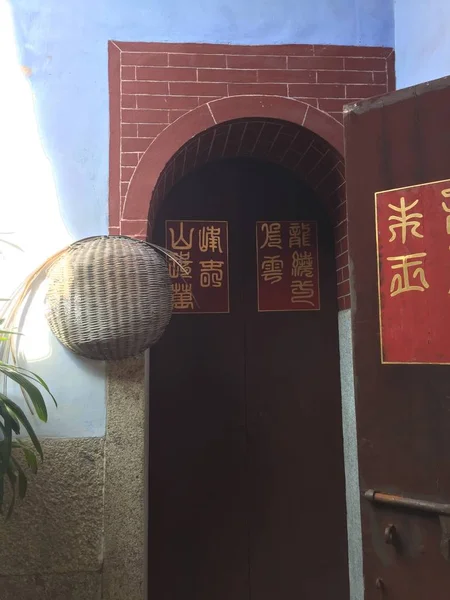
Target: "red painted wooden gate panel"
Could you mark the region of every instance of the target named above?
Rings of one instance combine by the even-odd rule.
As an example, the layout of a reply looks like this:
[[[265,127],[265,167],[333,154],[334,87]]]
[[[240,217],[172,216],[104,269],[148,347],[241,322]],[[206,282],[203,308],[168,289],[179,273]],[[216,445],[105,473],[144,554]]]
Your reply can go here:
[[[450,294],[437,298],[443,291],[440,278],[450,277],[443,254],[441,264],[433,249],[446,235],[446,215],[442,212],[440,192],[431,201],[439,203],[439,210],[428,210],[425,205],[428,199],[416,190],[412,197],[406,193],[394,194],[389,212],[378,211],[383,220],[378,229],[383,241],[380,260],[420,253],[412,267],[407,267],[412,287],[405,284],[405,269],[391,270],[383,263],[380,282],[382,301],[380,308],[378,295],[375,196],[378,192],[450,179],[450,77],[348,107],[345,117],[347,189],[352,290],[355,383],[361,491],[373,490],[398,496],[402,499],[380,496],[381,504],[362,497],[365,600],[378,600],[384,597],[395,600],[444,600],[450,596],[450,564],[448,560],[447,519],[443,514],[450,499],[450,366],[434,364],[382,364],[380,341],[380,309],[387,339],[400,362],[408,363],[413,354],[410,348],[403,348],[403,355],[397,351],[409,336],[427,359],[419,362],[434,363],[435,354],[426,348],[432,338],[444,350],[450,346]],[[413,213],[417,215],[387,235],[389,225],[403,223],[388,217],[398,215],[401,219]],[[401,197],[406,207],[418,201],[406,215],[401,212]],[[422,309],[426,298],[430,306],[440,306],[439,312]],[[415,302],[422,308],[416,314],[412,308]],[[425,247],[416,245],[428,236]],[[397,529],[385,531],[390,524]]]

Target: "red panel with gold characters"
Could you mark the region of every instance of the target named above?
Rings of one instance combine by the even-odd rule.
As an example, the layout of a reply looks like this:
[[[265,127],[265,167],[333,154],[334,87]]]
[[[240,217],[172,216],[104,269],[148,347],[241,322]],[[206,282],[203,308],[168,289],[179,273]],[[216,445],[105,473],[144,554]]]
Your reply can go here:
[[[381,348],[381,363],[438,364],[450,364],[450,327],[449,322],[450,300],[450,180],[436,182],[375,193],[377,241]]]
[[[224,221],[166,221],[166,248],[177,256],[177,262],[169,261],[169,273],[172,281],[173,299],[173,313],[229,313],[228,232],[228,224]]]
[[[256,222],[256,233],[258,281],[258,311],[262,312],[277,311],[308,311],[320,309],[319,274],[317,232],[317,223],[313,221],[272,221],[270,222]]]

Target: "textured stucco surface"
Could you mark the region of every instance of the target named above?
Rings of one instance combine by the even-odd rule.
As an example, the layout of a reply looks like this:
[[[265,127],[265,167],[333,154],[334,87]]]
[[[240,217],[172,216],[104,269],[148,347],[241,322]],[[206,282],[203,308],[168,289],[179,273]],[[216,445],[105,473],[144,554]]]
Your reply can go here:
[[[37,475],[29,477],[29,489],[25,500],[18,504],[12,519],[6,523],[0,520],[0,575],[30,575],[50,573],[73,573],[99,570],[102,562],[103,528],[103,507],[104,441],[100,437],[68,440],[52,439],[42,440],[45,460]],[[0,578],[0,598],[3,600],[6,587]]]
[[[28,495],[24,502],[20,503],[10,523],[0,522],[0,600],[143,600],[145,591],[146,539],[145,496],[146,485],[145,460],[146,403],[145,396],[144,357],[108,365],[108,427],[106,441],[102,438],[68,439],[46,439],[42,441],[46,459],[37,476],[30,478]]]
[[[30,576],[10,577],[0,578],[0,596],[1,600],[101,600],[101,573],[73,573],[71,574],[54,574]]]
[[[358,462],[354,382],[351,320],[351,310],[339,312],[340,363],[341,369],[342,409],[346,489],[348,545],[350,590],[350,600],[363,600],[364,592],[362,548]]]
[[[145,591],[146,547],[145,493],[146,487],[145,456],[146,409],[145,394],[144,357],[108,364],[107,432],[105,458],[105,560],[103,574],[103,600],[143,600]]]

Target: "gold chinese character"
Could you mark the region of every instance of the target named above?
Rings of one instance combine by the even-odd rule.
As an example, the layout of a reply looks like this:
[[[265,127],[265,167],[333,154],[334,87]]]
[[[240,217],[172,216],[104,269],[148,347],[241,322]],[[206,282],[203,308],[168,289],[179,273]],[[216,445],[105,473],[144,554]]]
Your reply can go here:
[[[303,223],[301,224],[302,232],[302,245],[303,247],[307,247],[311,246],[311,227],[310,223]]]
[[[449,234],[450,236],[450,214],[449,214],[446,219],[446,228],[447,234]],[[450,189],[446,189],[441,191],[441,195],[445,198],[450,198]],[[447,213],[450,213],[450,207],[447,207],[446,202],[442,202],[442,206],[443,210]]]
[[[312,253],[307,251],[300,253],[298,251],[294,251],[292,257],[292,268],[291,272],[292,276],[297,277],[305,276],[309,278],[313,277],[313,260]]]
[[[446,228],[447,234],[449,234],[450,236],[450,214],[448,214],[446,218]],[[450,189],[446,189],[441,191],[441,195],[445,198],[450,198]],[[450,207],[446,206],[446,202],[442,202],[442,207],[445,213],[450,213]],[[448,293],[449,295],[450,293],[450,289]]]
[[[173,309],[194,309],[192,289],[192,284],[188,283],[174,283],[172,287],[173,295]]]
[[[399,264],[390,265],[393,270],[398,269],[402,271],[393,276],[390,287],[390,296],[393,297],[401,293],[409,291],[424,291],[430,287],[426,280],[423,265],[423,259],[426,255],[426,253],[418,253],[404,256],[392,257],[387,258],[388,261],[395,261]],[[410,269],[415,268],[412,274],[412,279],[418,279],[421,285],[412,285],[410,282]]]
[[[221,245],[221,232],[220,227],[208,226],[203,226],[199,231],[199,247],[202,252],[206,252],[209,250],[215,252],[223,253]]]
[[[190,251],[184,252],[179,252],[173,259],[169,261],[169,276],[172,278],[179,278],[180,276],[186,279],[192,278],[192,260],[190,260]]]
[[[212,287],[221,287],[223,280],[223,269],[224,261],[219,261],[210,260],[206,261],[200,261],[201,270],[200,275],[200,285],[205,288]]]
[[[389,229],[392,235],[389,242],[395,241],[397,233],[396,229],[400,227],[403,245],[406,241],[407,228],[410,227],[412,235],[419,238],[423,238],[423,235],[416,230],[420,227],[421,223],[418,219],[423,218],[423,214],[417,212],[408,214],[406,213],[411,210],[417,205],[419,201],[418,199],[414,202],[407,206],[406,206],[404,197],[401,197],[399,207],[389,204],[389,208],[401,214],[398,215],[392,215],[389,217],[389,221],[397,221],[397,223],[389,226]]]
[[[304,223],[306,222],[298,223],[293,222],[289,226],[289,247],[291,248],[296,247],[300,248],[305,247],[311,247],[311,227],[310,223]]]
[[[291,303],[305,303],[314,306],[314,302],[308,299],[314,297],[314,285],[312,281],[304,281],[296,280],[291,283]]]
[[[289,230],[289,248],[296,247],[302,248],[301,223],[290,223]]]
[[[187,240],[184,236],[184,222],[180,222],[179,237],[175,242],[175,232],[173,228],[169,228],[171,239],[171,248],[175,250],[191,250],[192,248],[193,236],[194,228],[191,228]]]
[[[275,248],[282,249],[281,227],[281,223],[263,223],[261,226],[261,232],[265,234],[265,241],[260,247],[261,250],[266,247],[271,248]]]
[[[261,266],[261,274],[264,281],[269,282],[273,284],[281,281],[283,274],[283,262],[278,254],[275,256],[267,257],[263,259]]]

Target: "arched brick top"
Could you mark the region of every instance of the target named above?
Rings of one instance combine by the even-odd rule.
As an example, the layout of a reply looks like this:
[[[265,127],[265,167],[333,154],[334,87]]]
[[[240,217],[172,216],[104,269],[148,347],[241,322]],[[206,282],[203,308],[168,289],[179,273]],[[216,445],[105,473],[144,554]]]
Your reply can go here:
[[[350,306],[347,237],[347,221],[345,197],[345,176],[342,156],[343,146],[343,126],[331,116],[299,100],[270,96],[236,96],[213,100],[185,114],[163,130],[148,147],[135,168],[129,184],[121,219],[121,233],[143,239],[149,235],[159,206],[175,183],[186,174],[208,161],[227,157],[248,156],[277,163],[293,171],[312,188],[328,210],[334,227],[337,274],[337,295],[340,309]]]
[[[331,222],[336,226],[346,219],[343,213],[345,201],[345,171],[342,157],[330,144],[310,130],[288,121],[263,118],[241,118],[220,123],[203,131],[192,138],[174,153],[162,171],[153,192],[148,217],[148,226],[147,233],[150,235],[159,208],[174,185],[187,174],[209,162],[227,158],[246,157],[277,164],[289,170],[310,186],[328,212]],[[133,221],[123,221],[122,225],[128,228]],[[136,232],[135,224],[130,231]],[[145,221],[138,221],[141,225],[145,225]]]
[[[244,118],[276,119],[289,122],[306,128],[319,136],[326,141],[341,154],[343,153],[343,127],[339,122],[326,113],[298,100],[274,96],[232,96],[209,102],[185,114],[159,134],[145,152],[135,170],[129,185],[122,216],[124,220],[147,221],[151,199],[160,174],[173,155],[192,138],[209,128],[225,122]]]
[[[238,46],[234,45],[109,42],[110,126],[109,230],[111,234],[125,234],[145,240],[159,204],[180,178],[206,162],[230,157],[247,156],[280,164],[308,183],[332,214],[335,231],[339,306],[349,308],[349,294],[346,209],[344,180],[342,118],[343,106],[347,103],[382,94],[395,89],[393,49],[311,45]]]

